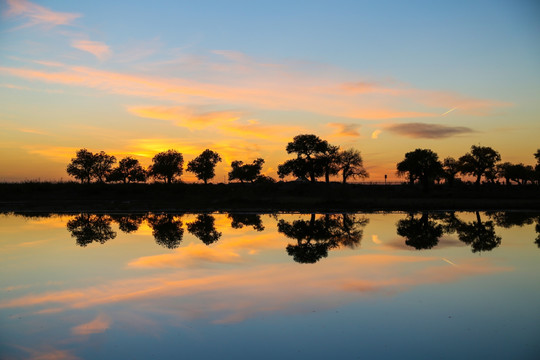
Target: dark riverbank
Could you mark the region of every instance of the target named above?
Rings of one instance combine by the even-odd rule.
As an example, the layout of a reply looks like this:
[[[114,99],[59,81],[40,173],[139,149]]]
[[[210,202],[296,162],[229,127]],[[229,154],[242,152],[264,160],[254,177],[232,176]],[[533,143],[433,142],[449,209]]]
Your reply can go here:
[[[373,185],[326,183],[220,184],[120,184],[38,183],[1,183],[0,188],[0,211],[5,212],[15,211],[72,212],[86,211],[113,212],[163,211],[182,212],[219,211],[259,211],[263,212],[286,211],[317,212],[342,211],[368,211],[451,210],[540,210],[540,188],[536,186],[509,186],[498,185],[479,187],[462,185],[458,187],[435,186],[428,193],[418,187],[406,185]]]

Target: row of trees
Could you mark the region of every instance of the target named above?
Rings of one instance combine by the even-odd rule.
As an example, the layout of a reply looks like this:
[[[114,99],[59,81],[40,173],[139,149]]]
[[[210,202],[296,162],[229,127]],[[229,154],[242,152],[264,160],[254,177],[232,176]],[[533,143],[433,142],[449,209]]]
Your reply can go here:
[[[533,224],[536,220],[536,232],[540,233],[540,219],[538,215],[516,212],[498,212],[486,213],[488,219],[482,218],[478,211],[473,221],[466,221],[459,218],[454,212],[432,213],[423,212],[419,214],[411,213],[396,223],[396,233],[405,239],[405,244],[418,250],[430,249],[438,245],[439,241],[444,234],[456,234],[459,240],[471,247],[472,252],[490,251],[499,246],[502,239],[496,234],[495,226],[507,228]],[[295,220],[291,222],[280,219],[277,225],[278,232],[293,240],[286,248],[287,253],[300,263],[314,263],[327,256],[330,250],[344,247],[355,248],[359,246],[369,219],[364,216],[356,214],[326,214],[320,215],[312,214],[309,218]],[[184,230],[181,217],[169,214],[125,215],[81,214],[67,222],[67,228],[80,246],[86,246],[94,242],[103,243],[118,236],[111,226],[115,221],[122,232],[131,233],[137,231],[143,221],[147,222],[157,243],[169,249],[177,248],[183,240]],[[215,217],[210,214],[199,214],[193,221],[186,223],[187,231],[207,245],[211,245],[219,240],[223,234],[215,227]],[[265,229],[260,214],[228,214],[233,229],[251,227],[258,232]],[[540,248],[540,234],[534,241]]]
[[[116,158],[103,152],[93,153],[85,149],[80,149],[67,167],[67,173],[83,183],[89,183],[93,180],[100,182],[144,182],[150,177],[170,183],[179,179],[183,172],[184,159],[182,154],[172,149],[155,155],[148,169],[144,169],[136,158],[128,157],[120,160],[117,167],[113,168]],[[328,183],[331,176],[336,175],[341,171],[344,184],[350,178],[363,178],[369,176],[363,166],[363,161],[359,151],[352,149],[341,151],[338,146],[334,146],[314,135],[298,135],[287,145],[286,150],[288,154],[296,154],[296,158],[287,161],[278,167],[278,174],[281,179],[291,174],[300,179],[309,179],[313,182],[322,175]],[[250,182],[261,181],[274,182],[275,180],[261,174],[264,159],[259,158],[250,163],[236,160],[231,163],[231,170],[228,175],[229,181]],[[187,171],[195,174],[197,178],[206,184],[215,177],[215,166],[222,161],[221,155],[207,148],[198,156],[187,164]]]
[[[410,183],[419,182],[426,189],[435,181],[445,180],[450,185],[454,184],[457,174],[473,176],[478,186],[483,176],[487,182],[493,183],[498,179],[504,179],[508,186],[512,181],[523,185],[540,181],[540,148],[534,155],[537,161],[536,166],[517,164],[512,164],[508,162],[500,163],[501,157],[499,153],[490,147],[472,145],[470,151],[457,159],[448,156],[441,162],[436,153],[428,149],[419,149],[406,153],[404,160],[396,164],[398,176],[406,176]]]
[[[540,180],[540,148],[534,155],[537,161],[536,167],[522,164],[500,163],[501,157],[499,153],[490,147],[472,145],[470,152],[456,159],[450,156],[441,161],[436,153],[428,149],[419,149],[406,153],[404,159],[397,164],[397,176],[406,176],[410,183],[420,182],[426,189],[435,181],[445,180],[449,185],[453,184],[458,174],[474,176],[479,185],[483,176],[489,182],[494,182],[498,179],[504,179],[508,185],[513,181],[519,184],[524,184]],[[322,176],[328,183],[331,177],[341,173],[342,182],[346,183],[350,178],[366,178],[370,176],[365,169],[360,151],[354,149],[342,150],[313,134],[296,135],[286,146],[287,153],[297,155],[278,166],[277,174],[281,179],[291,175],[301,180],[315,182]],[[155,155],[148,169],[144,169],[136,158],[128,157],[120,160],[117,167],[113,168],[116,158],[103,152],[93,153],[85,149],[80,149],[67,167],[67,173],[83,183],[88,183],[94,180],[100,182],[145,182],[150,176],[156,180],[170,183],[178,180],[183,173],[184,158],[182,154],[172,149]],[[215,177],[215,166],[222,161],[221,155],[207,148],[199,155],[187,164],[187,171],[193,173],[198,179],[206,184]],[[236,160],[231,163],[231,170],[228,175],[229,181],[250,182],[263,181],[272,182],[276,181],[261,174],[264,159],[259,158],[250,163]]]

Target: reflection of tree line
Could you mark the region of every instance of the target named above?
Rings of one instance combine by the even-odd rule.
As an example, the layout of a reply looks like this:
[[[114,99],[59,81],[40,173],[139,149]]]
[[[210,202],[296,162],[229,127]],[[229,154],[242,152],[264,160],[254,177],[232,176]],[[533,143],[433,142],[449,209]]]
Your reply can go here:
[[[472,221],[465,221],[457,217],[454,212],[434,213],[424,212],[420,214],[412,213],[397,222],[397,234],[405,238],[405,244],[417,249],[430,249],[436,246],[443,234],[457,234],[458,239],[470,246],[473,252],[489,251],[499,246],[502,240],[495,232],[495,225],[506,228],[517,226],[529,225],[536,221],[536,232],[540,233],[540,216],[517,212],[498,212],[486,213],[488,219],[483,219],[478,211]],[[352,214],[325,214],[321,215],[311,214],[309,219],[289,222],[282,219],[278,221],[278,231],[296,242],[286,246],[287,253],[300,263],[314,263],[326,256],[330,250],[341,247],[355,248],[359,245],[363,236],[363,230],[369,221],[366,217]],[[93,242],[103,243],[116,237],[117,233],[111,229],[112,224],[117,223],[120,230],[126,233],[136,232],[146,219],[157,244],[170,249],[178,248],[183,238],[184,231],[181,215],[165,214],[118,215],[92,214],[81,214],[68,221],[67,228],[80,246],[86,246]],[[215,228],[215,217],[210,214],[199,214],[194,221],[186,223],[187,231],[207,245],[217,242],[223,234]],[[264,231],[261,215],[256,214],[228,214],[233,229],[251,227],[257,231]],[[540,234],[534,242],[540,247]]]

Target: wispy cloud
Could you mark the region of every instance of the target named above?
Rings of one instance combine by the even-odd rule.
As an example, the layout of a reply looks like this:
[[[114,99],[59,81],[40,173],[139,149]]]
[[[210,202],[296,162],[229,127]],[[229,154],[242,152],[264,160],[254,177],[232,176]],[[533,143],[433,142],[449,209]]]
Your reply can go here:
[[[447,92],[419,90],[397,85],[386,87],[373,83],[340,85],[338,80],[312,74],[305,74],[299,69],[281,64],[269,64],[257,62],[241,53],[220,51],[218,55],[227,60],[207,63],[209,59],[194,61],[180,71],[175,67],[164,67],[168,72],[168,76],[141,75],[100,70],[81,66],[66,66],[62,68],[40,69],[13,67],[1,67],[0,73],[35,81],[90,88],[108,93],[141,98],[171,101],[175,105],[217,105],[245,109],[277,109],[281,111],[300,111],[335,117],[366,120],[379,120],[436,117],[440,117],[442,110],[459,106],[460,112],[465,114],[482,115],[489,114],[494,108],[509,105],[501,102],[471,98]],[[104,46],[84,49],[99,57],[107,53]],[[147,69],[146,73],[165,71],[163,69]],[[185,68],[190,69],[194,72],[186,72]]]
[[[109,46],[104,43],[96,41],[84,40],[76,40],[71,43],[71,46],[82,51],[89,52],[100,60],[103,60],[110,56],[111,52]]]
[[[419,123],[405,123],[403,124],[393,124],[386,127],[388,131],[407,137],[414,138],[423,138],[434,139],[445,138],[453,136],[473,133],[476,131],[468,127],[456,126],[450,126],[437,124]]]
[[[86,335],[105,332],[110,326],[110,318],[102,314],[101,314],[91,321],[87,323],[82,324],[72,328],[72,333],[76,335]]]
[[[200,130],[208,128],[212,128],[226,135],[235,136],[245,138],[256,138],[272,140],[279,140],[288,139],[303,128],[292,125],[276,125],[265,124],[256,119],[250,119],[242,120],[245,114],[239,111],[211,111],[209,112],[199,111],[195,108],[183,107],[151,106],[132,106],[127,108],[128,112],[140,117],[154,119],[172,121],[175,125],[187,128],[191,130]]]
[[[18,17],[27,21],[16,29],[33,26],[42,26],[51,28],[60,25],[69,25],[77,18],[81,17],[81,15],[76,13],[72,13],[56,12],[42,6],[26,0],[7,0],[8,9],[3,14],[5,18]]]
[[[359,124],[335,123],[327,123],[328,126],[336,129],[335,135],[341,136],[345,136],[358,137],[360,136],[359,128],[362,126]]]

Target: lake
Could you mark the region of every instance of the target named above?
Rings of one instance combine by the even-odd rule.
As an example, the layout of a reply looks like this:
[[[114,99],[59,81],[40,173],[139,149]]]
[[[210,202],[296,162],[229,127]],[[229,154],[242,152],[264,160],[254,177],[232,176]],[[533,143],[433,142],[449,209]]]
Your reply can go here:
[[[0,359],[325,359],[536,359],[540,358],[540,280],[540,213],[514,212],[460,212],[308,214],[26,214],[0,214]]]

